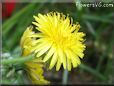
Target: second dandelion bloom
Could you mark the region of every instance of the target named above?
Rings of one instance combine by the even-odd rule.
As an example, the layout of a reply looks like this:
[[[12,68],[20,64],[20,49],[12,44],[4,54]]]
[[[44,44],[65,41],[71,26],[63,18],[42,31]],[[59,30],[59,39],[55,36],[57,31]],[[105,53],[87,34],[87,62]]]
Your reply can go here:
[[[73,23],[72,19],[71,19],[67,16],[64,15],[64,14],[56,12],[51,12],[53,13],[47,13],[46,15],[40,14],[36,15],[38,16],[33,16],[35,20],[35,21],[31,23],[35,25],[35,28],[30,28],[30,30],[26,29],[32,34],[26,34],[26,39],[22,39],[21,42],[23,43],[25,41],[24,45],[22,44],[21,46],[26,49],[30,49],[29,52],[29,53],[33,53],[32,52],[36,54],[36,58],[42,58],[43,62],[49,62],[49,69],[52,69],[55,65],[56,67],[57,72],[60,68],[62,64],[64,69],[68,69],[70,71],[72,67],[77,67],[81,62],[80,63],[80,58],[82,59],[84,57],[84,53],[83,52],[85,49],[85,44],[83,43],[85,39],[82,38],[86,35],[82,32],[79,32],[80,26],[78,23],[74,24]],[[30,42],[26,42],[27,38]],[[25,36],[24,34],[23,36]]]

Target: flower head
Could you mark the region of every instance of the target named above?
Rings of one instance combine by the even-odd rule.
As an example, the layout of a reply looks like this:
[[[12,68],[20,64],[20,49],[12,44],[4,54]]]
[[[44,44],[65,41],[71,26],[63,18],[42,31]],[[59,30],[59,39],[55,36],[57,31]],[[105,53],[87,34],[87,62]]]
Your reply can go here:
[[[34,34],[33,30],[32,32],[33,27],[31,26],[27,28],[22,37],[21,40],[20,44],[23,50],[22,54],[23,52],[23,54],[21,55],[26,56],[30,54],[33,47],[33,42],[36,40],[29,37],[30,36]]]
[[[33,60],[25,63],[26,64],[26,68],[27,74],[28,75],[30,80],[31,80],[33,84],[41,84],[39,85],[45,84],[49,84],[50,82],[44,79],[43,72],[43,68],[42,70],[43,66],[42,60],[36,58],[36,59]]]
[[[37,15],[39,16],[33,16],[35,20],[36,21],[32,22],[35,26],[35,30],[32,30],[29,32],[34,34],[28,34],[28,35],[26,40],[34,40],[29,42],[31,42],[29,46],[25,44],[23,47],[25,46],[27,47],[32,46],[28,49],[30,49],[30,52],[34,52],[36,55],[36,57],[42,58],[43,62],[51,61],[49,62],[50,64],[49,69],[52,69],[55,65],[57,72],[60,68],[62,64],[65,70],[66,69],[71,70],[72,67],[77,67],[80,63],[80,58],[83,58],[84,55],[83,52],[85,49],[85,45],[83,44],[84,40],[83,37],[86,35],[82,32],[79,32],[80,26],[78,23],[74,24],[73,23],[69,17],[64,15],[65,14],[60,13],[52,12],[54,13],[49,13],[45,15],[39,14]]]

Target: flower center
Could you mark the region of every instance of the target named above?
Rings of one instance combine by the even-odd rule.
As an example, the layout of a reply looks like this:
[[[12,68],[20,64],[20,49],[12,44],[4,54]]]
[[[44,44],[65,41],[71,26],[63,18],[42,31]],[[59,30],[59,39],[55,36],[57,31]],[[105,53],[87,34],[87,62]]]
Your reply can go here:
[[[58,33],[59,34],[53,34],[55,35],[51,37],[52,40],[54,44],[58,46],[59,47],[61,47],[64,48],[62,47],[66,48],[69,44],[69,40],[70,42],[69,36],[63,33],[62,34]]]

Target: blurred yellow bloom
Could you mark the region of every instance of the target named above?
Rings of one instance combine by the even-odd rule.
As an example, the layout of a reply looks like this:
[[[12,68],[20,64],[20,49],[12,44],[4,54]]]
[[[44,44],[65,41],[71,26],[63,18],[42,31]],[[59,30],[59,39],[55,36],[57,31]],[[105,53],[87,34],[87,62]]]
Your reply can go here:
[[[33,27],[31,26],[27,28],[22,37],[20,43],[21,48],[22,46],[23,52],[22,51],[23,54],[21,55],[25,56],[29,55],[31,52],[32,47],[33,49],[33,42],[36,41],[36,40],[29,37],[30,36],[35,33],[33,32],[32,31]]]
[[[21,46],[26,49],[26,48],[29,50],[25,52],[25,54],[33,52],[37,55],[35,56],[38,57],[42,58],[43,62],[51,61],[49,62],[50,64],[49,69],[52,69],[55,65],[57,72],[60,68],[62,64],[64,68],[64,69],[68,69],[70,71],[72,67],[77,67],[81,62],[80,63],[80,58],[83,58],[84,55],[83,52],[85,49],[85,45],[83,44],[84,40],[83,37],[86,35],[82,32],[78,32],[80,28],[80,25],[78,23],[74,24],[73,23],[73,22],[69,17],[64,15],[60,13],[52,12],[54,13],[49,13],[45,15],[39,14],[37,15],[39,16],[34,16],[35,20],[35,22],[31,22],[35,25],[35,28],[33,30],[29,29],[28,28],[29,32],[27,33],[27,29],[25,32],[29,35],[28,36],[24,35],[23,34]],[[23,42],[25,41],[26,43]],[[27,37],[24,37],[25,36]]]
[[[27,73],[27,75],[28,75],[30,80],[31,80],[33,84],[42,84],[40,85],[44,84],[48,84],[49,82],[48,81],[44,79],[43,72],[43,61],[40,59],[32,57],[34,58],[32,61],[26,62],[25,63],[26,68],[25,69]],[[31,26],[27,28],[22,37],[21,40],[20,44],[23,50],[22,55],[25,56],[26,56],[32,53],[31,50],[33,47],[34,40],[35,42],[36,40],[35,39],[28,37],[30,36],[35,33],[33,32],[32,31],[33,27]]]
[[[26,70],[30,80],[31,80],[33,84],[42,84],[40,85],[45,84],[49,84],[49,81],[45,80],[43,74],[43,68],[42,70],[43,65],[42,60],[36,59],[33,60],[29,62],[24,63],[26,64]]]

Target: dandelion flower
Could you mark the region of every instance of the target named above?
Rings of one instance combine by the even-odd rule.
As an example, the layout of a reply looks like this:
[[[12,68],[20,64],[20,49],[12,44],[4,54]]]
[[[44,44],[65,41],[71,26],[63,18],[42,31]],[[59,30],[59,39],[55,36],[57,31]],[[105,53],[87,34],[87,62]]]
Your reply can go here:
[[[49,84],[49,81],[45,80],[43,74],[43,65],[44,65],[42,60],[39,58],[34,58],[33,56],[34,59],[28,62],[25,62],[25,69],[29,78],[32,82],[34,84]],[[35,33],[32,31],[33,27],[31,26],[27,28],[22,37],[21,40],[20,44],[23,50],[23,51],[22,55],[25,56],[26,56],[32,53],[31,51],[33,46],[33,44],[36,40],[28,36],[30,36]]]
[[[27,28],[23,35],[21,39],[20,46],[22,47],[23,51],[22,53],[24,53],[21,55],[25,56],[29,55],[31,52],[32,46],[33,48],[33,43],[35,40],[29,37],[31,35],[35,33],[32,31],[33,27],[31,26]]]
[[[30,36],[28,36],[31,40],[35,39],[33,40],[35,41],[30,41],[32,46],[30,49],[30,52],[34,52],[35,53],[37,58],[42,58],[43,62],[48,62],[49,60],[49,69],[52,69],[55,65],[56,67],[57,72],[60,68],[62,64],[64,69],[68,69],[69,71],[73,68],[77,67],[81,62],[80,63],[80,58],[82,59],[84,57],[84,53],[83,52],[85,49],[85,44],[83,43],[85,39],[82,38],[86,35],[82,32],[79,32],[80,26],[78,23],[74,24],[73,23],[72,19],[69,18],[69,16],[65,16],[64,14],[56,12],[51,12],[53,13],[47,13],[46,15],[40,14],[36,15],[38,16],[33,16],[35,20],[35,21],[31,23],[35,25],[35,30],[33,30],[30,32],[34,34],[27,34]],[[25,44],[26,46],[26,43]]]
[[[33,84],[42,84],[40,85],[45,84],[49,84],[50,82],[44,79],[43,72],[43,68],[42,70],[43,64],[42,60],[36,59],[33,60],[25,63],[26,64],[26,68],[27,74],[28,75],[30,80],[31,80]]]

